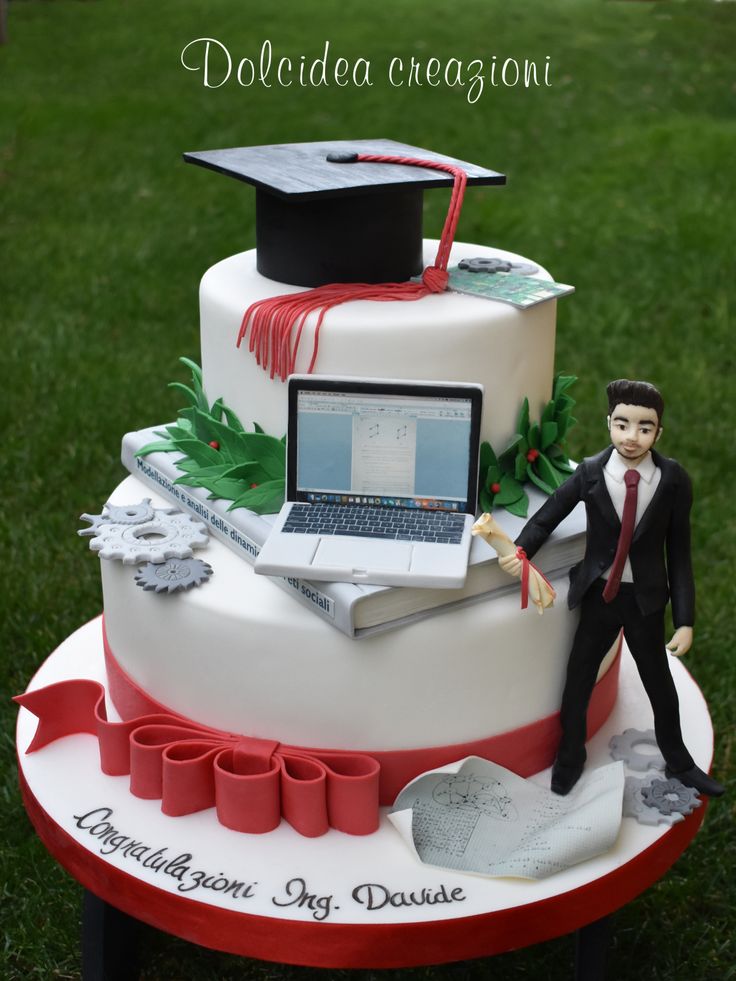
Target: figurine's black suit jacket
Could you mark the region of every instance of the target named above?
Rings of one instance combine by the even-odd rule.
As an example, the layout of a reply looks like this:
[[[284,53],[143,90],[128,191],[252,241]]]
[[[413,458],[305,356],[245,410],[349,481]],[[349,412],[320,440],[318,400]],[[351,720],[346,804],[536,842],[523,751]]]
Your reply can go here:
[[[653,461],[662,473],[655,493],[635,529],[629,552],[636,603],[642,615],[646,616],[664,609],[670,597],[675,627],[693,625],[695,592],[691,566],[689,513],[692,501],[691,482],[685,470],[674,460],[663,457],[652,450]],[[598,455],[585,459],[566,482],[556,490],[525,526],[516,542],[531,558],[557,526],[580,501],[584,502],[587,516],[587,534],[584,559],[570,570],[569,608],[577,607],[590,586],[611,566],[616,551],[621,525],[606,486],[604,468],[614,448],[610,446]]]

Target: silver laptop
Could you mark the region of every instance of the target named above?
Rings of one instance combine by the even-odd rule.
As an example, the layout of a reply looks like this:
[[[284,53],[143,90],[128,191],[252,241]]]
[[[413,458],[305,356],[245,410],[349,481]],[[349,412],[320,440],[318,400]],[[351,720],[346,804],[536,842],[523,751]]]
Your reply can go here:
[[[267,575],[294,575],[314,580],[428,587],[461,587],[465,581],[477,493],[479,441],[483,391],[481,385],[292,375],[288,381],[289,414],[287,440],[287,499],[256,561],[255,572]]]

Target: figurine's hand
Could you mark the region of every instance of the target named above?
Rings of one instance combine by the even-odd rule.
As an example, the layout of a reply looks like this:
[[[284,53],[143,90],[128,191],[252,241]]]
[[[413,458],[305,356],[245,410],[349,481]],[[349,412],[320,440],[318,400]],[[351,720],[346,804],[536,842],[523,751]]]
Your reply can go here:
[[[666,645],[668,652],[677,657],[681,657],[687,653],[692,645],[693,639],[693,628],[689,626],[682,626],[676,630],[668,644]]]
[[[522,565],[521,560],[513,553],[503,556],[499,556],[499,564],[503,571],[512,576],[517,578],[521,578]]]

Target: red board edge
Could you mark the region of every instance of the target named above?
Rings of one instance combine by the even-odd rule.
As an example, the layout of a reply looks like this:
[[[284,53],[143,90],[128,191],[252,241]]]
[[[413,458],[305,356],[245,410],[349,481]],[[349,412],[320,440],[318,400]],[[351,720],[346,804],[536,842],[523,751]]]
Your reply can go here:
[[[168,893],[113,867],[83,847],[50,817],[31,792],[19,765],[19,781],[24,804],[31,821],[48,851],[81,885],[106,902],[153,927],[199,945],[224,952],[278,963],[327,968],[396,968],[444,963],[494,955],[539,943],[569,933],[619,909],[661,878],[692,841],[704,818],[707,802],[634,858],[603,877],[569,892],[518,907],[465,917],[417,923],[377,924],[311,923],[236,912]]]

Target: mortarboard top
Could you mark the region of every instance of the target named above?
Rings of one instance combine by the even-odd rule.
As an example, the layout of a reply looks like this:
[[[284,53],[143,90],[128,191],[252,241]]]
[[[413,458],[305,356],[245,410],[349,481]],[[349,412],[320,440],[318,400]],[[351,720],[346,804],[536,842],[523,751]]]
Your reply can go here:
[[[504,185],[505,175],[430,151],[385,139],[271,145],[184,153],[184,160],[248,182],[256,188],[256,225],[257,269],[262,275],[281,282],[311,287],[338,282],[402,282],[422,273],[422,209],[424,188],[452,187],[452,175],[439,171],[404,165],[367,162],[341,163],[328,160],[330,154],[368,153],[436,160],[462,167],[470,185]]]

